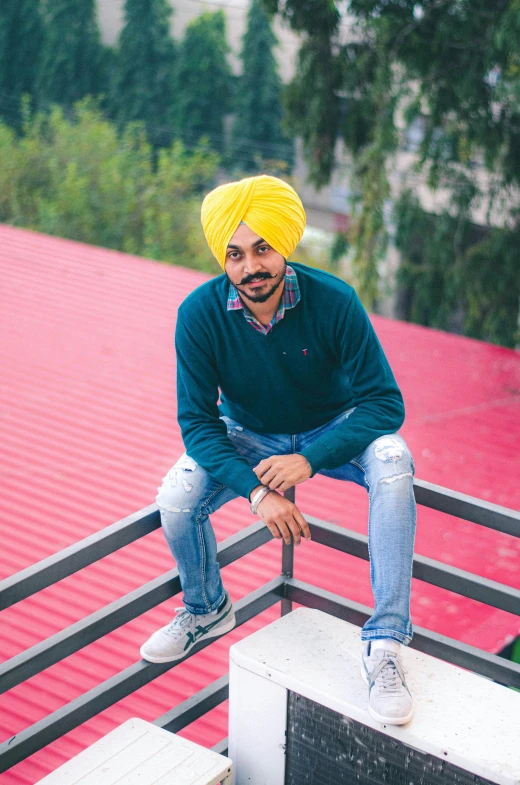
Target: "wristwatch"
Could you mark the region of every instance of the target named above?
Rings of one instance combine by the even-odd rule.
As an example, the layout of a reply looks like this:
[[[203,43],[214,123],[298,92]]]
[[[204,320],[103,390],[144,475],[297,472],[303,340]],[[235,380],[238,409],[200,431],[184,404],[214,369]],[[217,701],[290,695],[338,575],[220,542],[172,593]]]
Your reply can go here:
[[[255,494],[252,499],[250,505],[251,512],[255,515],[257,514],[257,509],[259,504],[262,500],[272,489],[266,486],[262,486]]]

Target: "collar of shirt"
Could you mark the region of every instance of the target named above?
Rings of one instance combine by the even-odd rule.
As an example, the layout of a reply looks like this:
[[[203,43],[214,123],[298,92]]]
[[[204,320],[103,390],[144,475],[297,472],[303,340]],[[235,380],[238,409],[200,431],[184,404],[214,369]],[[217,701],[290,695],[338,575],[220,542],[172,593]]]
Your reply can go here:
[[[260,323],[247,308],[241,299],[238,291],[234,285],[230,283],[227,304],[227,310],[242,310],[245,318],[251,325],[256,330],[265,335],[269,334],[273,328],[284,316],[286,310],[293,308],[297,305],[300,300],[300,291],[296,274],[293,269],[287,264],[284,282],[284,288],[279,307],[270,323],[266,326]]]

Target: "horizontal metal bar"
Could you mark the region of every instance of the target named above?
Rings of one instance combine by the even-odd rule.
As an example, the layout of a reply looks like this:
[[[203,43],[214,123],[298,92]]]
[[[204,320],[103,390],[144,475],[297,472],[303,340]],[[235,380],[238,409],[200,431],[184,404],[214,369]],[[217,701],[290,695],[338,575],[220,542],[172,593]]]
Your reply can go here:
[[[228,565],[273,539],[273,537],[266,525],[260,520],[259,520],[229,537],[217,545],[217,559],[221,568]]]
[[[10,689],[138,616],[178,593],[181,589],[178,572],[175,568],[133,591],[0,665],[0,694]],[[219,543],[217,556],[220,566],[224,567],[260,546],[273,537],[262,522],[258,521]]]
[[[297,579],[293,578],[285,580],[284,592],[287,597],[301,604],[333,615],[356,626],[361,627],[373,615],[373,610],[367,606],[363,605]]]
[[[418,504],[452,515],[513,536],[520,537],[520,512],[504,507],[421,480],[415,478],[414,483],[415,497]]]
[[[215,639],[200,642],[186,657],[173,663],[152,664],[142,660],[137,662],[41,720],[17,734],[0,745],[0,773],[11,767],[133,692],[184,661],[212,643]],[[234,604],[238,627],[282,599],[283,591],[283,578],[277,577]]]
[[[220,678],[193,695],[160,717],[153,721],[153,724],[171,732],[175,733],[187,726],[229,698],[229,673]]]
[[[158,528],[160,524],[159,512],[155,503],[119,521],[6,579],[0,585],[0,611],[48,586],[66,577]],[[520,513],[419,479],[414,479],[414,487],[417,503],[514,536],[520,536]]]
[[[77,651],[179,592],[181,588],[177,569],[164,574],[122,597],[99,610],[1,664],[0,669],[0,695]]]
[[[511,613],[520,615],[520,590],[482,577],[432,559],[415,554],[413,562],[413,576],[426,582]],[[368,540],[366,536],[313,517],[305,515],[310,527],[314,541],[328,546],[340,551],[368,560]]]
[[[224,756],[228,757],[228,736],[219,742],[211,748],[213,751]]]
[[[416,578],[499,609],[515,614],[520,616],[520,590],[485,578],[422,556],[414,556],[413,575]]]
[[[487,677],[509,687],[520,688],[520,665],[506,660],[500,657],[423,628],[415,627],[411,647]],[[373,613],[372,609],[296,579],[286,579],[285,591],[287,596],[294,601],[303,605],[321,610],[357,625],[362,626]]]
[[[7,608],[129,544],[160,527],[160,515],[155,503],[115,523],[3,580],[0,584],[0,610]]]

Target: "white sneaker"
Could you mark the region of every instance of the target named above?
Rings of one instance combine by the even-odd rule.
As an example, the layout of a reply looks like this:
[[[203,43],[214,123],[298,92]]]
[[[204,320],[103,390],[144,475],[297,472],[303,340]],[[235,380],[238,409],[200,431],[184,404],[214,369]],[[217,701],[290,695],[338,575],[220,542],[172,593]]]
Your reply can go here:
[[[192,647],[201,640],[205,638],[217,637],[233,629],[236,623],[235,615],[229,594],[226,593],[226,601],[219,613],[213,612],[201,615],[191,614],[186,608],[177,608],[177,615],[169,624],[155,632],[143,645],[140,650],[140,654],[143,659],[153,663],[163,663],[181,659],[186,656]]]
[[[369,713],[376,720],[384,724],[402,725],[408,722],[413,714],[413,699],[406,684],[404,668],[398,653],[382,648],[374,648],[369,641],[363,652],[361,672],[364,680],[368,684],[369,700]]]

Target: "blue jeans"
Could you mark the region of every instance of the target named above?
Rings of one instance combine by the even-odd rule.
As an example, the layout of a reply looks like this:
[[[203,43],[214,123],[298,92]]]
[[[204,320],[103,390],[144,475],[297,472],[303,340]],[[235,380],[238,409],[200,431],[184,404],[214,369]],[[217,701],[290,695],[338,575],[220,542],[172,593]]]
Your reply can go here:
[[[364,626],[361,635],[362,639],[392,638],[406,644],[411,640],[410,591],[416,516],[413,488],[413,460],[404,440],[397,434],[378,438],[349,463],[333,470],[324,470],[319,473],[332,478],[354,482],[366,488],[369,495],[369,546],[371,582],[375,603],[374,613]],[[178,567],[186,608],[194,614],[205,614],[219,607],[225,596],[218,563],[216,539],[208,516],[238,495],[231,489],[215,480],[185,453],[165,477],[157,497],[164,534]],[[224,416],[229,437],[238,451],[252,467],[271,455],[297,453],[351,414],[351,410],[319,428],[294,435],[256,433]]]

